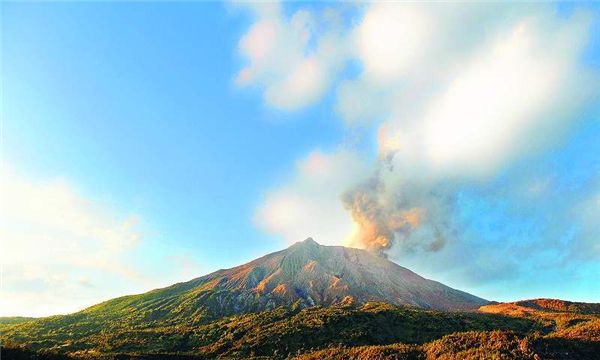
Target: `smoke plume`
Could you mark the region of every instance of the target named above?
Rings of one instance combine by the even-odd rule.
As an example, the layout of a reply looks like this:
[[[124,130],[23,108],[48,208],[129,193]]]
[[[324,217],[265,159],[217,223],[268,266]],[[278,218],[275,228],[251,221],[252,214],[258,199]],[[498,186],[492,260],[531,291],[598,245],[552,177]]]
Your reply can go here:
[[[387,257],[388,252],[394,245],[398,245],[405,251],[413,251],[418,248],[427,251],[438,251],[444,246],[450,227],[447,219],[448,209],[451,203],[447,197],[429,193],[424,195],[416,189],[402,193],[397,190],[390,191],[391,187],[387,188],[383,178],[378,173],[374,177],[344,193],[342,197],[342,201],[345,208],[350,214],[354,223],[355,229],[349,240],[350,245],[364,248],[383,257]]]

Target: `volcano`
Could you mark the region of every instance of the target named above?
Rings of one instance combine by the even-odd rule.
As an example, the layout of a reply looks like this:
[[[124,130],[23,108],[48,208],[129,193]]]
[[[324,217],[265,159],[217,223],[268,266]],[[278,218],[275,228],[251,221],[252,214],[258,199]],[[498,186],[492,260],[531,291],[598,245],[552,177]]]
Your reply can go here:
[[[107,301],[72,314],[33,319],[18,318],[0,319],[0,338],[3,358],[76,359],[270,359],[330,359],[363,358],[401,358],[405,359],[448,358],[478,359],[482,357],[516,359],[596,359],[599,349],[597,304],[576,303],[552,299],[538,299],[504,304],[494,303],[424,278],[393,262],[363,250],[338,246],[322,246],[310,238],[237,267],[217,271],[190,281],[136,295],[125,296]],[[540,338],[541,330],[549,333]]]
[[[427,279],[393,262],[363,250],[338,246],[324,246],[309,238],[281,251],[272,253],[243,265],[229,269],[221,270],[181,285],[193,292],[200,294],[204,291],[222,291],[224,295],[223,304],[229,304],[230,308],[223,307],[220,311],[249,311],[269,309],[281,305],[293,305],[307,307],[318,305],[328,306],[341,302],[365,303],[371,301],[378,301],[398,305],[412,305],[420,308],[442,310],[469,310],[487,304],[486,300]]]
[[[112,317],[137,319],[172,322],[193,318],[205,321],[231,315],[269,310],[279,307],[307,308],[319,305],[328,306],[340,303],[362,304],[373,301],[399,305],[409,305],[420,308],[438,310],[473,310],[489,301],[424,278],[393,262],[364,250],[337,246],[323,246],[309,238],[281,251],[275,252],[234,268],[220,270],[192,280],[142,294],[122,297],[90,307],[81,313],[94,317],[100,313]]]
[[[76,313],[54,318],[47,318],[50,322],[60,320],[75,324],[84,324],[102,327],[113,321],[127,323],[131,326],[151,323],[159,325],[169,325],[185,323],[202,323],[233,315],[266,311],[281,307],[299,309],[340,304],[352,304],[359,305],[371,302],[383,302],[394,305],[408,305],[423,309],[440,310],[475,310],[489,301],[424,278],[393,262],[364,250],[339,246],[323,246],[309,238],[280,251],[275,252],[234,268],[220,270],[198,278],[141,294],[120,297],[95,305]]]

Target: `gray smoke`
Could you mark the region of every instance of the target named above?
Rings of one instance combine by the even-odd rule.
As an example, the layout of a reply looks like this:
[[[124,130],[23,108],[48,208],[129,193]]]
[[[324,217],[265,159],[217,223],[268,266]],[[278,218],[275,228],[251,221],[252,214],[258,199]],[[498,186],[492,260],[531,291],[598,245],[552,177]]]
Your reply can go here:
[[[453,232],[453,227],[450,220],[453,206],[453,199],[449,191],[442,191],[434,192],[427,188],[411,185],[407,183],[402,186],[388,186],[380,170],[371,179],[351,189],[343,194],[342,201],[345,208],[349,211],[356,228],[351,240],[352,245],[364,248],[386,258],[390,249],[394,247],[405,252],[411,252],[419,249],[433,252],[441,250]],[[390,167],[386,171],[394,171]]]

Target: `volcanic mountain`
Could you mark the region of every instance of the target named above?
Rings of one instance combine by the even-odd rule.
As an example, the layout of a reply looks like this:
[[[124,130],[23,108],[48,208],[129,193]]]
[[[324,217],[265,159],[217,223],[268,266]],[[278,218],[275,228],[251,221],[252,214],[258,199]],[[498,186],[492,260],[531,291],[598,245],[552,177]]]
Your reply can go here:
[[[140,294],[113,299],[73,314],[34,319],[20,318],[0,318],[0,340],[3,359],[182,359],[324,359],[371,358],[422,359],[452,358],[471,359],[492,358],[515,359],[600,359],[600,320],[598,304],[576,303],[552,299],[539,299],[508,303],[493,303],[424,278],[392,262],[363,250],[334,246],[321,246],[310,238],[281,251],[270,254],[238,267],[218,271],[190,281]],[[442,311],[447,310],[476,310],[480,311]]]
[[[126,322],[133,326],[150,322],[163,325],[179,324],[183,322],[204,323],[227,316],[269,310],[282,306],[294,309],[312,307],[316,305],[328,306],[343,302],[358,304],[375,301],[398,305],[411,305],[419,308],[441,310],[474,310],[488,301],[424,278],[390,261],[363,250],[338,246],[323,246],[309,238],[286,249],[269,254],[243,265],[217,271],[190,281],[136,295],[125,296],[107,301],[70,315],[47,318],[49,322],[55,321],[90,325],[94,327],[101,327],[114,321]]]
[[[428,280],[401,266],[363,250],[338,246],[323,246],[309,238],[284,250],[270,254],[243,265],[230,269],[218,271],[190,282],[183,286],[193,285],[193,292],[212,291],[227,291],[225,304],[229,304],[234,312],[254,309],[272,308],[278,305],[300,304],[303,308],[318,305],[330,305],[344,301],[363,303],[370,301],[379,301],[394,304],[411,305],[422,308],[444,310],[459,310],[476,309],[488,301],[464,292],[456,290],[434,281]]]
[[[362,303],[377,301],[400,305],[409,305],[426,309],[449,310],[465,310],[476,309],[488,301],[424,278],[390,261],[363,250],[338,246],[323,246],[309,238],[284,250],[272,253],[240,266],[221,270],[192,280],[142,294],[122,297],[93,306],[77,314],[93,318],[102,317],[126,319],[133,322],[150,320],[178,323],[181,319],[203,321],[230,315],[268,310],[281,306],[304,308],[320,305],[327,306],[342,302]]]

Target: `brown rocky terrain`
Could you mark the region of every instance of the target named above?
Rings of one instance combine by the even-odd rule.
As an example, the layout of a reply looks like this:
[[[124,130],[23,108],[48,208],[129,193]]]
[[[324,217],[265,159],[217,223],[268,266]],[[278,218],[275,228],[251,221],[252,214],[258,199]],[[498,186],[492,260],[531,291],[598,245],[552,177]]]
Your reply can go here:
[[[269,299],[264,305],[268,308],[278,305],[299,302],[306,307],[317,305],[329,305],[345,301],[364,303],[370,301],[380,301],[400,305],[409,305],[428,309],[451,310],[470,310],[488,303],[488,301],[425,278],[384,258],[376,256],[364,250],[335,246],[322,246],[309,238],[284,250],[267,255],[251,262],[231,269],[221,270],[193,281],[197,291],[218,289],[238,292],[243,300],[239,302],[240,306],[261,302],[260,298]]]

